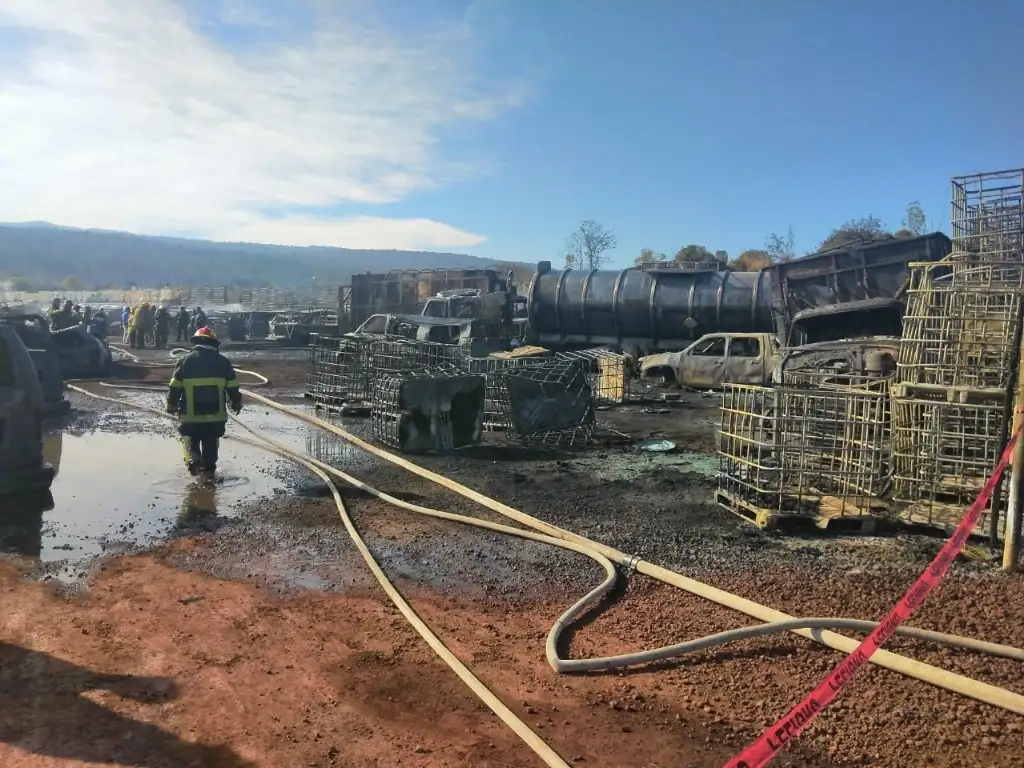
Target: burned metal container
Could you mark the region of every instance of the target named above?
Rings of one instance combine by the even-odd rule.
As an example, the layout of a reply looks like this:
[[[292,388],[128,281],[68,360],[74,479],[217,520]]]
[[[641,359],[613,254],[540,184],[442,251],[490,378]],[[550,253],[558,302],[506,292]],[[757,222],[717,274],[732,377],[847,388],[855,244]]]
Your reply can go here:
[[[590,347],[605,345],[639,355],[647,352],[682,349],[705,334],[715,332],[764,332],[773,330],[770,289],[766,272],[735,272],[715,268],[703,269],[668,268],[652,270],[630,269],[619,271],[544,271],[539,268],[528,289],[527,301],[531,338],[541,345]]]
[[[406,453],[444,452],[478,443],[482,435],[485,392],[485,377],[465,373],[456,368],[444,366],[398,374],[383,374],[375,381],[371,406],[371,434],[379,442]]]
[[[469,357],[468,363],[470,373],[484,376],[486,381],[486,392],[484,418],[484,429],[502,431],[508,428],[508,394],[502,374],[509,370],[541,364],[551,359],[551,352],[538,348],[521,348],[520,350],[492,354],[485,357]]]
[[[592,436],[596,421],[592,394],[585,367],[580,360],[550,359],[536,365],[504,370],[496,373],[506,398],[498,402],[502,421],[507,425],[506,434],[509,438],[528,444],[553,447],[588,443]]]
[[[900,300],[898,315],[902,313],[902,304],[910,276],[909,264],[916,262],[936,262],[948,255],[952,248],[951,240],[939,231],[928,235],[836,249],[767,267],[763,272],[768,277],[771,287],[771,312],[778,337],[785,347],[858,335],[898,335],[898,317],[895,333],[887,300]],[[810,320],[813,311],[818,311],[820,321],[832,326],[830,338],[792,339],[793,326],[803,318]],[[863,312],[846,312],[844,317],[858,326],[848,333],[837,327],[835,310],[862,301]],[[878,326],[871,327],[871,319],[877,320]]]
[[[310,376],[305,396],[326,410],[339,410],[367,406],[371,400],[374,384],[381,375],[412,372],[443,365],[460,369],[466,369],[466,356],[463,349],[453,345],[374,335],[349,334],[339,337],[313,335],[310,346]]]
[[[424,269],[420,270],[396,270],[384,273],[353,274],[350,286],[342,286],[339,290],[339,316],[343,317],[349,328],[356,328],[373,314],[418,314],[429,299],[444,291],[459,289],[473,289],[485,294],[506,289],[504,276],[495,269]]]

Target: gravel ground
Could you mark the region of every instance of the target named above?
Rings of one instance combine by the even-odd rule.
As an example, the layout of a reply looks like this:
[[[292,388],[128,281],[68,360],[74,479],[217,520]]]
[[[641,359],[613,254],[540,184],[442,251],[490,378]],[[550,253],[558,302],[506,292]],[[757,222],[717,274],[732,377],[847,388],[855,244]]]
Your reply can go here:
[[[571,697],[575,714],[565,724],[590,722],[592,716],[624,733],[645,734],[634,755],[591,750],[559,736],[586,764],[616,766],[717,766],[795,704],[841,660],[841,655],[793,635],[759,639],[694,654],[675,663],[602,675],[558,678],[542,664],[543,639],[553,618],[600,578],[600,568],[576,554],[406,513],[348,488],[344,500],[371,549],[425,616],[505,698],[553,729]],[[712,503],[717,398],[687,392],[678,402],[602,411],[603,421],[632,438],[585,451],[550,454],[507,448],[499,439],[449,457],[417,457],[416,462],[530,514],[708,583],[797,615],[834,615],[877,620],[883,617],[937,551],[942,540],[916,535],[881,537],[795,537],[763,533]],[[1019,766],[1024,752],[1024,718],[870,667],[779,761],[780,766]],[[200,535],[201,546],[173,544],[158,552],[159,561],[199,576],[251,582],[281,601],[301,600],[308,590],[382,600],[347,536],[326,489],[303,473],[281,466],[291,491],[247,503],[231,520],[201,515],[177,529],[176,536]],[[750,623],[748,618],[634,573],[615,601],[572,633],[570,651],[574,657],[620,653],[692,638]],[[1024,578],[999,574],[979,564],[959,562],[913,620],[916,625],[1020,646]],[[339,453],[337,463],[380,489],[420,505],[496,520],[482,507],[387,463],[364,457],[354,463]],[[1024,694],[1020,664],[909,641],[895,641],[891,650]],[[655,435],[675,441],[679,453],[650,457],[633,449],[633,440]],[[275,368],[281,395],[300,380],[301,367],[287,362]],[[474,753],[473,766],[533,764],[514,751],[498,761]],[[98,414],[100,428],[117,428],[117,417]],[[470,764],[432,761],[422,753],[418,765]],[[353,431],[365,430],[365,421],[351,420]],[[253,370],[272,368],[252,359]]]

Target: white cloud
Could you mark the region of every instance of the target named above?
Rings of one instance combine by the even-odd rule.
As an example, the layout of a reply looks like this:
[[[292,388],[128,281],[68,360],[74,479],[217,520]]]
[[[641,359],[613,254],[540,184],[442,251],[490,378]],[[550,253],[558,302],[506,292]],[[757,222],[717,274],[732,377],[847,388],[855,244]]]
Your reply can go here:
[[[178,0],[0,0],[0,47],[6,38],[27,52],[0,58],[0,221],[47,220],[64,225],[118,229],[150,234],[188,230],[214,239],[391,248],[470,247],[485,238],[423,217],[398,220],[367,216],[333,219],[322,212],[343,203],[380,204],[398,201],[413,193],[460,181],[480,171],[464,159],[445,155],[438,129],[452,122],[492,119],[524,101],[523,87],[499,89],[473,77],[473,38],[464,24],[395,34],[368,19],[332,12],[271,27],[264,9],[236,0],[223,0],[219,17],[256,33],[248,45],[228,44],[215,26],[187,16]],[[278,28],[289,31],[269,40]]]

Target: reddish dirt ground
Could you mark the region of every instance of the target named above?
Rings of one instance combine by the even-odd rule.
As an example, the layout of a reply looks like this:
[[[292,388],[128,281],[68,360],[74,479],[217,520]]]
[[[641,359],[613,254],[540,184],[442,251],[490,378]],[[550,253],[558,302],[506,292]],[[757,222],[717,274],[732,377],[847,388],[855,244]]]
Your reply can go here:
[[[110,560],[82,597],[63,597],[47,586],[26,580],[11,566],[0,567],[0,688],[0,764],[7,766],[74,766],[94,763],[157,766],[321,766],[510,767],[542,764],[444,666],[375,590],[338,594],[311,590],[285,596],[247,581],[224,581],[174,569],[164,559],[210,546],[210,537],[180,541],[152,554]],[[618,768],[717,768],[819,680],[841,657],[792,636],[753,641],[651,669],[559,678],[543,660],[543,641],[549,625],[566,605],[559,601],[444,596],[410,588],[406,592],[421,615],[464,661],[570,763]],[[781,766],[1019,766],[1024,720],[883,671],[871,670],[777,764]],[[685,594],[636,577],[623,600],[579,633],[572,646],[574,656],[625,652],[737,626],[743,618]],[[1013,663],[934,650],[915,655],[1003,685],[1021,678]],[[773,589],[793,591],[809,574],[765,574]],[[1005,594],[991,593],[990,603],[1019,596],[1020,583],[1003,581]],[[941,602],[920,622],[925,626],[947,620]],[[821,613],[809,598],[792,597],[792,608]],[[951,598],[960,600],[970,585],[953,585]],[[882,599],[867,599],[867,611]]]
[[[152,556],[111,560],[83,598],[63,599],[44,586],[25,581],[9,566],[0,570],[0,594],[5,609],[0,622],[0,666],[4,693],[0,721],[0,764],[7,766],[67,766],[98,762],[153,766],[494,766],[528,766],[540,763],[431,653],[396,611],[372,595],[308,593],[288,600],[275,597],[251,584],[221,581],[171,569]],[[558,679],[547,667],[542,654],[545,620],[532,611],[498,615],[447,600],[418,595],[415,605],[461,657],[571,763],[616,766],[720,765],[731,752],[714,727],[704,727],[700,715],[655,694],[644,696],[616,677]],[[129,676],[122,680],[104,680],[101,676]]]

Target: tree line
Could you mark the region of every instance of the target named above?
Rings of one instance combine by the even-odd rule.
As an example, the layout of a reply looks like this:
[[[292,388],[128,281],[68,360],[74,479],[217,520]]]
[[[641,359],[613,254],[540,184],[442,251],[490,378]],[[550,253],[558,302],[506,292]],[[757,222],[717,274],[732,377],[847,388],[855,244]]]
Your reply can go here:
[[[803,254],[797,254],[795,236],[791,226],[783,234],[773,233],[768,236],[763,247],[744,250],[733,259],[725,250],[715,250],[699,244],[689,244],[681,247],[671,256],[650,248],[643,248],[633,261],[635,267],[650,263],[671,263],[675,265],[710,265],[726,267],[739,271],[756,271],[773,263],[790,261],[803,255],[856,245],[860,245],[914,237],[925,234],[928,228],[927,218],[919,200],[908,203],[902,224],[894,230],[889,229],[881,219],[871,215],[850,220],[835,228],[814,249]],[[593,219],[587,219],[568,237],[564,248],[566,268],[589,270],[600,268],[608,262],[608,252],[617,248],[616,234]]]

